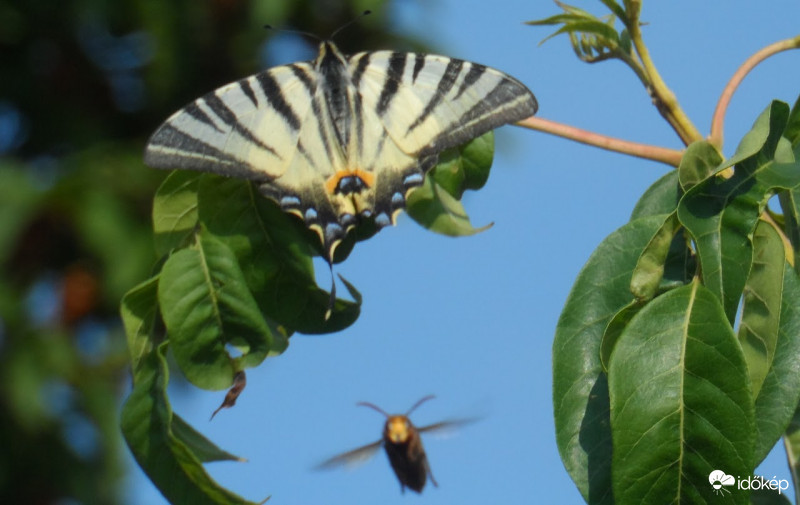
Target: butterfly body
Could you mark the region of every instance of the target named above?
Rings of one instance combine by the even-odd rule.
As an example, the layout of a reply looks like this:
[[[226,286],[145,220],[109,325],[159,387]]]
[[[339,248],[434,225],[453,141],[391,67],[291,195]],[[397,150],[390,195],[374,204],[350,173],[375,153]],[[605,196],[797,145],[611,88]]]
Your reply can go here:
[[[321,42],[317,59],[272,68],[210,92],[169,117],[150,138],[145,153],[145,162],[152,167],[190,169],[249,179],[258,184],[261,192],[278,203],[285,210],[303,218],[307,226],[319,234],[327,259],[331,262],[336,246],[361,219],[373,219],[380,228],[393,223],[405,204],[408,193],[423,182],[424,174],[436,164],[438,152],[465,142],[503,124],[514,122],[535,114],[538,103],[528,89],[512,77],[483,65],[440,56],[388,51],[364,52],[345,57],[331,41]]]

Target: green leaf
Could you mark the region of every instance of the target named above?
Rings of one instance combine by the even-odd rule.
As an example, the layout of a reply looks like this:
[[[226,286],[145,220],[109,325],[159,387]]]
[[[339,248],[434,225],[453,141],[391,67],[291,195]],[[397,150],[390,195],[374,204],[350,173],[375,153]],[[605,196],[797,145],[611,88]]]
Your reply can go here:
[[[800,269],[800,188],[793,188],[793,189],[782,191],[778,194],[781,210],[783,211],[784,225],[784,232],[791,244],[794,252],[794,264]]]
[[[716,147],[709,142],[704,140],[694,142],[688,146],[681,159],[678,170],[680,185],[683,190],[687,191],[716,172],[718,166],[722,163],[723,159]]]
[[[620,337],[610,358],[609,385],[613,442],[613,478],[615,503],[623,505],[655,502],[694,503],[715,503],[714,489],[709,485],[708,476],[713,470],[721,468],[731,475],[750,475],[753,469],[754,415],[746,365],[737,341],[718,300],[713,293],[696,282],[657,297],[636,315]],[[747,493],[732,493],[727,502],[747,503]]]
[[[263,314],[291,330],[306,333],[324,333],[338,331],[352,324],[360,313],[360,305],[344,300],[337,300],[331,318],[326,321],[324,316],[329,304],[329,293],[318,287],[315,280],[310,241],[318,241],[317,234],[309,231],[297,217],[282,211],[278,205],[258,193],[255,186],[248,181],[205,174],[198,187],[199,216],[210,232],[225,243],[235,254],[247,284]]]
[[[633,299],[629,289],[632,274],[642,250],[662,224],[665,216],[652,216],[630,222],[606,238],[597,248],[584,266],[572,289],[559,319],[553,345],[553,396],[557,443],[563,463],[586,501],[592,504],[613,502],[611,487],[611,439],[607,382],[600,359],[600,346],[606,327],[614,316]]]
[[[678,178],[678,171],[672,170],[660,178],[645,191],[636,204],[630,218],[631,221],[646,216],[672,213],[677,207],[681,194]]]
[[[121,302],[120,312],[127,338],[132,370],[136,373],[143,357],[152,352],[155,344],[153,333],[153,329],[158,313],[158,306],[157,293],[159,277],[157,275],[134,287],[125,294]]]
[[[210,442],[199,443],[193,430],[173,414],[165,393],[168,381],[168,369],[163,355],[167,344],[162,344],[158,349],[143,356],[142,365],[135,375],[133,390],[123,406],[121,414],[121,428],[125,439],[138,464],[154,484],[171,503],[183,503],[197,505],[215,504],[224,505],[256,505],[223,488],[211,479],[202,466],[200,457],[191,450],[198,449],[201,457],[206,458],[213,453]]]
[[[635,315],[643,308],[645,304],[634,300],[617,312],[608,324],[603,335],[600,350],[600,358],[604,372],[607,372],[611,354],[619,337]]]
[[[461,146],[447,150],[440,154],[438,165],[426,175],[423,185],[415,189],[409,194],[406,209],[410,217],[429,230],[450,236],[460,236],[471,235],[488,229],[492,224],[479,228],[473,227],[460,201],[466,189],[480,189],[487,182],[493,158],[494,142],[493,132],[491,131]]]
[[[689,190],[682,199],[678,208],[679,219],[694,238],[702,268],[703,282],[722,302],[729,321],[733,321],[752,262],[752,247],[751,238],[759,216],[775,188],[793,187],[800,183],[800,171],[796,164],[784,162],[793,159],[788,142],[779,140],[788,115],[788,107],[779,101],[774,103],[761,115],[750,132],[745,136],[734,157],[721,165],[720,170],[737,163],[733,176],[728,178],[718,175],[707,179]]]
[[[493,159],[494,145],[493,131],[489,132],[461,146],[446,150],[439,155],[438,163],[431,173],[435,182],[457,200],[461,199],[465,190],[476,190],[482,188],[488,179]]]
[[[794,270],[784,262],[783,271],[780,319],[777,344],[771,366],[756,400],[756,442],[754,460],[756,466],[764,459],[786,429],[794,414],[795,407],[800,400],[800,306],[796,303],[800,298],[800,281]]]
[[[645,301],[654,297],[664,275],[665,264],[673,242],[673,238],[680,228],[680,224],[675,211],[665,218],[663,224],[648,243],[640,256],[633,274],[630,287],[631,293],[640,301]]]
[[[279,352],[286,348],[287,343],[282,334],[271,332],[247,286],[234,254],[224,243],[206,231],[198,235],[195,246],[174,252],[163,266],[158,287],[159,304],[168,333],[172,351],[179,366],[189,381],[201,388],[218,390],[230,387],[236,371],[260,364],[270,351]],[[239,356],[235,358],[229,355],[227,345],[235,348]]]
[[[792,107],[783,135],[791,144],[795,150],[800,144],[800,96],[799,96]]]
[[[479,228],[474,228],[460,201],[451,196],[449,192],[434,181],[432,177],[426,176],[422,185],[410,193],[407,202],[407,212],[417,223],[430,230],[449,236],[461,236],[472,235],[484,231],[492,226],[492,223]]]
[[[172,435],[178,440],[182,442],[200,462],[205,463],[219,461],[233,461],[244,462],[246,460],[221,449],[196,430],[178,415],[172,414],[171,427]]]
[[[171,250],[180,248],[189,240],[198,222],[197,197],[198,182],[203,174],[187,170],[176,170],[169,174],[158,189],[154,197],[152,214],[154,238],[156,251],[159,256],[167,255]]]
[[[744,290],[744,301],[738,335],[749,370],[753,397],[757,398],[764,380],[772,364],[777,343],[781,308],[784,254],[783,243],[777,231],[768,223],[759,220],[753,239],[754,253],[752,269]]]

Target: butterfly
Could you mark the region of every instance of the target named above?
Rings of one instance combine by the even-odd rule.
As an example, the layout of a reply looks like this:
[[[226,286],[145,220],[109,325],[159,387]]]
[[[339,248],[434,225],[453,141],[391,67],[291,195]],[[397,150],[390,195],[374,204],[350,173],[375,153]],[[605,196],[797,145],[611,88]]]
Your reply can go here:
[[[502,125],[532,116],[539,107],[533,94],[518,80],[488,66],[443,56],[389,51],[361,52],[347,57],[330,41],[322,41],[316,60],[275,67],[229,84],[200,97],[168,118],[153,134],[147,143],[144,159],[148,166],[165,169],[190,169],[252,180],[261,193],[277,202],[283,210],[298,216],[319,235],[327,262],[332,265],[335,248],[362,219],[374,220],[378,228],[394,224],[398,214],[405,206],[408,193],[423,182],[425,173],[436,165],[439,152],[464,143]]]
[[[381,439],[375,442],[335,456],[317,465],[316,469],[329,469],[344,465],[355,465],[371,457],[380,447],[384,448],[391,466],[401,485],[401,492],[404,492],[406,487],[418,493],[422,491],[428,479],[438,488],[438,484],[434,478],[420,437],[420,433],[451,429],[474,421],[474,419],[466,419],[445,421],[417,428],[411,422],[408,417],[413,411],[423,403],[435,397],[428,395],[419,400],[404,414],[389,414],[373,404],[366,402],[360,402],[356,405],[372,408],[385,416],[386,420]]]

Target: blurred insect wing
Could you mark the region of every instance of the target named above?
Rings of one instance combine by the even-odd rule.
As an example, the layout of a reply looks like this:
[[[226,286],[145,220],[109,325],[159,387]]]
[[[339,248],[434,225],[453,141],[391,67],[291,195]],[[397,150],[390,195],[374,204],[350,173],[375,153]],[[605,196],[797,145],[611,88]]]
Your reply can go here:
[[[383,439],[370,444],[339,454],[328,459],[317,465],[314,469],[323,470],[339,467],[344,467],[353,468],[367,461],[374,456],[383,443]]]

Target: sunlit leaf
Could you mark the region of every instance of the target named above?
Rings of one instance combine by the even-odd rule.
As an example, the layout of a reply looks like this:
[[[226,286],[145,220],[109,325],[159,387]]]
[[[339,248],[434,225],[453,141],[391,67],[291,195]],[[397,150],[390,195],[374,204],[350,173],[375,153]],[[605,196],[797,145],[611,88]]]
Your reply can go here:
[[[142,365],[134,378],[134,388],[123,406],[121,414],[121,428],[126,441],[137,462],[158,489],[172,503],[189,503],[197,505],[256,505],[223,488],[210,478],[200,463],[204,460],[230,459],[235,457],[221,457],[224,453],[175,416],[166,397],[168,374],[166,362],[163,355],[166,344],[144,356]]]
[[[553,346],[553,396],[557,446],[564,465],[583,496],[590,504],[613,503],[611,484],[611,439],[607,382],[600,359],[601,342],[607,326],[616,313],[632,301],[633,297],[629,290],[631,276],[642,250],[665,220],[663,215],[638,219],[627,224],[606,238],[597,248],[584,266],[575,282],[559,319]]]
[[[707,141],[697,141],[689,145],[683,155],[678,169],[679,179],[681,188],[685,191],[690,189],[713,174],[721,163],[723,159],[716,147]]]
[[[205,232],[198,235],[196,243],[193,247],[180,250],[171,255],[162,268],[158,288],[159,303],[168,334],[172,352],[184,375],[196,386],[208,389],[223,389],[231,386],[235,371],[259,364],[271,349],[284,349],[287,344],[282,335],[271,332],[247,286],[234,254],[224,243],[210,234]],[[231,356],[228,346],[235,348],[238,356]]]
[[[198,222],[197,197],[197,189],[201,174],[197,172],[182,170],[177,170],[170,173],[158,189],[153,201],[152,217],[155,246],[158,255],[162,256],[184,245],[190,238]]]
[[[715,496],[707,478],[713,470],[720,468],[733,475],[749,475],[753,467],[754,412],[746,365],[737,341],[718,300],[709,290],[696,282],[657,297],[635,315],[618,340],[610,359],[609,384],[613,446],[613,479],[615,504],[636,504],[660,501],[667,497],[677,503],[713,503]],[[733,503],[747,503],[747,493],[734,493],[726,498]]]
[[[752,268],[744,290],[744,301],[738,335],[749,370],[753,397],[757,398],[764,380],[772,365],[778,337],[782,296],[784,252],[782,241],[777,231],[768,223],[760,220],[753,237],[754,253]]]
[[[786,140],[781,137],[788,113],[788,105],[776,101],[759,117],[753,128],[742,141],[735,155],[720,166],[720,170],[736,165],[732,177],[713,176],[696,185],[685,194],[678,207],[678,217],[694,238],[701,264],[704,285],[720,298],[730,321],[734,318],[745,283],[751,267],[753,252],[751,238],[760,214],[775,188],[791,188],[800,183],[800,172]]]
[[[793,269],[784,263],[781,304],[777,344],[771,366],[756,400],[756,441],[754,461],[756,465],[762,461],[780,438],[793,416],[800,397],[800,307],[797,303],[800,298],[800,280]]]

